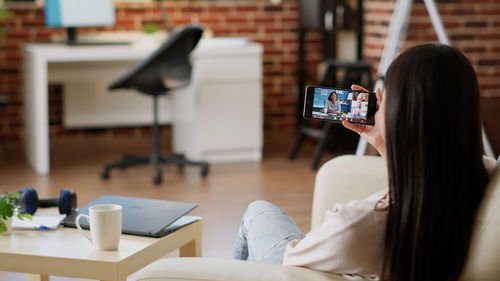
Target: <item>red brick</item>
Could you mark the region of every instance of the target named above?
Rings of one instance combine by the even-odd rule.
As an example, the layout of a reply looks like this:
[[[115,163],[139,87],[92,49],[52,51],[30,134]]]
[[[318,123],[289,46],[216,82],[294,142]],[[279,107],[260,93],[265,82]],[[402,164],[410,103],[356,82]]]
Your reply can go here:
[[[199,18],[199,21],[203,24],[207,24],[220,23],[223,19],[219,18],[221,17],[207,16],[203,16]]]
[[[227,34],[231,32],[229,28],[215,28],[211,31],[213,31],[214,35],[223,34]]]
[[[283,71],[281,70],[274,70],[264,69],[263,74],[266,76],[281,76],[283,75]]]
[[[16,17],[28,18],[30,17],[32,18],[36,16],[36,10],[20,9],[14,9],[16,8],[10,10],[13,11]]]
[[[26,19],[22,21],[23,28],[24,27],[38,27],[46,25],[43,18],[36,18],[34,19]]]
[[[430,23],[424,23],[420,22],[416,23],[417,22],[411,22],[409,26],[409,29],[428,29],[432,27],[432,24]]]
[[[446,28],[452,28],[459,27],[462,25],[458,22],[454,21],[444,21],[443,24],[445,27]]]
[[[33,32],[29,30],[7,30],[6,35],[6,40],[12,39],[16,39],[27,40],[32,37],[31,36],[31,35]]]
[[[127,18],[121,18],[116,20],[116,25],[120,26],[123,25],[133,25],[135,22],[133,18],[129,17]]]
[[[428,16],[428,13],[426,9],[425,8],[421,9],[423,8],[417,9],[419,8],[414,8],[413,10],[412,8],[411,15],[414,16]],[[392,14],[392,11],[391,12]]]
[[[21,48],[22,44],[22,41],[18,40],[0,40],[0,50],[8,50],[12,49],[16,50]]]
[[[182,13],[199,13],[203,12],[203,9],[198,7],[184,7],[180,9]]]
[[[460,9],[444,10],[440,10],[440,13],[444,15],[444,14],[447,15],[449,14],[454,15],[473,15],[476,13],[474,9],[458,8]]]
[[[274,17],[270,16],[257,16],[259,17],[255,17],[254,21],[257,23],[270,23],[275,21]]]
[[[483,66],[500,66],[500,59],[479,59],[478,61],[478,65]]]
[[[479,83],[479,86],[481,90],[492,89],[500,89],[500,84],[498,83]]]
[[[495,40],[500,39],[500,33],[492,33],[488,34],[477,34],[476,37],[477,39],[484,40]]]
[[[282,18],[282,21],[286,23],[290,23],[294,22],[298,23],[299,21],[298,15],[296,16],[286,16]]]
[[[226,22],[231,23],[247,23],[248,21],[249,20],[245,17],[237,17],[231,16],[233,17],[228,17],[226,18]]]
[[[255,33],[257,32],[257,28],[255,27],[237,27],[236,30],[238,33]]]
[[[496,0],[462,0],[462,2],[467,3],[484,3],[493,2]]]
[[[113,128],[111,131],[112,135],[115,136],[132,136],[136,135],[136,131],[135,128]]]
[[[392,12],[391,10],[381,9],[373,9],[369,10],[370,13],[375,14],[391,14]]]
[[[283,11],[283,10],[282,6],[267,6],[263,9],[267,12],[279,12]]]
[[[435,34],[431,33],[420,33],[418,34],[408,34],[407,37],[407,42],[418,41],[426,42],[438,40]],[[451,37],[450,38],[453,40]]]
[[[258,11],[258,8],[255,6],[238,6],[240,7],[236,7],[236,11],[239,12],[254,12]]]
[[[178,17],[171,19],[171,22],[173,25],[177,25],[188,24],[192,22],[192,20],[191,18],[183,17]]]
[[[500,9],[481,9],[476,13],[479,15],[499,15],[500,17]]]
[[[21,131],[20,130],[14,131],[10,130],[7,132],[0,132],[0,139],[2,139],[4,141],[9,141],[7,142],[15,141],[19,140],[21,135]]]
[[[267,26],[264,28],[264,32],[267,33],[282,33],[286,30],[285,29],[281,27],[277,27]]]
[[[472,40],[474,39],[474,35],[472,34],[453,34],[449,36],[451,40]]]
[[[207,10],[208,12],[213,13],[226,13],[230,11],[230,8],[228,7],[219,7],[211,6],[213,7],[208,7]]]
[[[153,10],[144,8],[129,8],[122,10],[128,15],[126,16],[139,15],[144,15],[148,13],[149,12],[154,11],[154,8]]]
[[[467,47],[462,50],[466,53],[482,53],[486,52],[486,48],[484,47]]]
[[[487,25],[488,25],[486,21],[468,21],[465,23],[465,27],[487,27]]]

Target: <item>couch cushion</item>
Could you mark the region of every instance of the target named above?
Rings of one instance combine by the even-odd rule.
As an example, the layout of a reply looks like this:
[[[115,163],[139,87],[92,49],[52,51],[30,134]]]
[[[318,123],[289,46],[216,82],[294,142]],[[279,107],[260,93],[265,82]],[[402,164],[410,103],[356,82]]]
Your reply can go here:
[[[500,272],[500,181],[500,169],[498,166],[492,174],[479,209],[476,219],[476,224],[471,245],[469,257],[464,272],[462,276],[462,280],[499,280]]]
[[[304,268],[252,262],[229,260],[206,258],[175,258],[159,260],[145,267],[135,274],[131,276],[130,281],[180,281],[184,280],[195,281],[252,281],[256,280],[265,281],[301,281],[305,280],[326,281],[341,281],[348,280],[339,275],[325,273]]]
[[[323,222],[326,211],[334,206],[335,203],[346,203],[352,200],[357,200],[365,198],[387,187],[387,170],[384,160],[378,156],[366,156],[344,155],[335,158],[327,162],[321,167],[316,175],[312,211],[311,228],[318,226]]]

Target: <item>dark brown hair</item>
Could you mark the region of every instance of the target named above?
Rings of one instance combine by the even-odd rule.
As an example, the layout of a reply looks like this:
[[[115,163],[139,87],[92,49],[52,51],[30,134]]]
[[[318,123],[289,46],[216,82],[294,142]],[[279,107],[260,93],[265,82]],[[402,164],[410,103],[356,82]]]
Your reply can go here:
[[[483,150],[481,132],[478,85],[476,76],[470,63],[461,52],[451,46],[430,44],[414,47],[404,52],[392,63],[387,72],[385,83],[386,89],[385,104],[387,155],[391,201],[386,229],[384,261],[382,279],[394,281],[408,281],[457,280],[466,261],[475,214],[482,197],[488,178],[482,159]]]
[[[331,98],[334,94],[338,100],[338,94],[334,91],[332,91],[328,97],[328,99],[327,100],[331,102]]]

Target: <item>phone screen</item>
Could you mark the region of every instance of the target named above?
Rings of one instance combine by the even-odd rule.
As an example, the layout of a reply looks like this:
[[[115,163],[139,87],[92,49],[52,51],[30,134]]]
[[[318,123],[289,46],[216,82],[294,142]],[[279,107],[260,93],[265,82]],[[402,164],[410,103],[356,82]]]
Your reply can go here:
[[[348,121],[352,123],[357,123],[370,125],[374,125],[374,116],[376,108],[376,98],[375,93],[369,92],[354,91],[346,89],[339,89],[307,86],[306,91],[306,96],[304,108],[304,118],[309,119],[337,122]]]

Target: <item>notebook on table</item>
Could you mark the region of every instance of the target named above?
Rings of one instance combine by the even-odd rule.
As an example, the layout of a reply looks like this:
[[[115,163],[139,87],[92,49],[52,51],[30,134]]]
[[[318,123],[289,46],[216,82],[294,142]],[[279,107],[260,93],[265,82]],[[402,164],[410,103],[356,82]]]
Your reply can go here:
[[[199,217],[184,216],[199,205],[192,203],[140,198],[120,196],[104,195],[68,216],[62,222],[63,226],[76,228],[75,219],[80,214],[89,214],[89,207],[94,205],[103,204],[117,204],[122,206],[122,233],[136,235],[152,237],[162,237],[182,227],[192,223],[200,219]],[[88,222],[84,219],[80,219],[80,224],[82,228],[87,229],[89,228]]]

